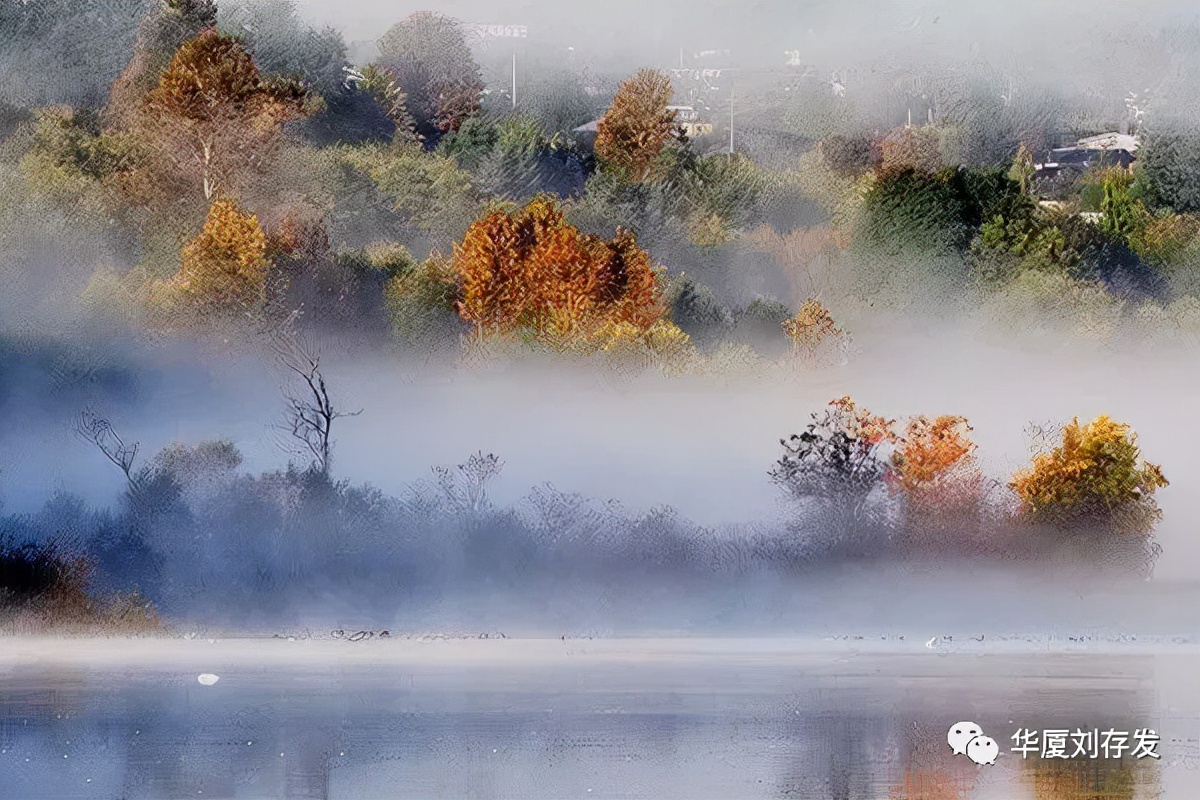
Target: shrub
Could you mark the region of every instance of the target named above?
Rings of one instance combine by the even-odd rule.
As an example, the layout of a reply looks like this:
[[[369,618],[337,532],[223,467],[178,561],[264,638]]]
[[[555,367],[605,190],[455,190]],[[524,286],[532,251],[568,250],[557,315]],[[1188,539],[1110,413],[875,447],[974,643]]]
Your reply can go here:
[[[906,535],[910,538],[917,537],[940,536],[954,529],[960,534],[974,528],[978,520],[984,497],[985,479],[974,458],[976,446],[968,437],[972,429],[965,418],[956,416],[925,417],[920,415],[910,420],[893,453],[886,480],[891,490],[904,501]]]
[[[897,440],[892,428],[895,422],[872,414],[859,406],[848,396],[831,402],[823,417],[812,414],[813,420],[803,432],[780,442],[785,452],[769,473],[772,481],[794,500],[816,504],[823,513],[824,535],[831,535],[836,543],[869,540],[882,520],[877,507],[871,501],[871,496],[882,486],[887,469],[883,448]]]
[[[1009,485],[1023,501],[1025,514],[1032,520],[1063,527],[1103,526],[1121,531],[1148,534],[1162,514],[1153,497],[1156,490],[1169,485],[1159,466],[1139,461],[1140,452],[1129,426],[1102,415],[1086,425],[1080,425],[1077,418],[1063,428],[1061,444],[1049,452],[1035,456],[1031,467],[1015,474]]]
[[[449,334],[456,335],[464,330],[455,308],[460,296],[456,275],[449,261],[435,254],[423,262],[400,267],[386,286],[386,298],[394,333],[402,339],[424,338],[436,334]]]
[[[543,194],[518,210],[497,208],[475,222],[455,249],[451,262],[462,291],[458,306],[462,318],[476,326],[481,335],[527,332],[537,338],[563,343],[590,336],[599,326],[625,322],[646,331],[665,314],[656,270],[631,233],[620,229],[609,242],[581,232],[567,222],[555,199]]]

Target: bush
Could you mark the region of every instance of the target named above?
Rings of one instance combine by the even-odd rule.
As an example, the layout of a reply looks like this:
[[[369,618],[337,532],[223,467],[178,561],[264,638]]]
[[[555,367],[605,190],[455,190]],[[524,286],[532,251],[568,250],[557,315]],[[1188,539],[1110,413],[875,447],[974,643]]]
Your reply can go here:
[[[1153,497],[1156,490],[1169,485],[1158,466],[1139,461],[1140,452],[1129,426],[1103,415],[1082,427],[1076,419],[1062,429],[1061,445],[1035,457],[1031,467],[1015,474],[1009,485],[1023,501],[1025,514],[1030,520],[1068,528],[1093,526],[1148,535],[1162,514]]]
[[[460,295],[456,274],[447,260],[434,255],[419,264],[410,263],[400,267],[387,284],[386,299],[394,333],[402,340],[429,340],[433,338],[455,340],[468,329],[457,313],[457,305]]]
[[[933,419],[919,416],[908,421],[904,434],[899,437],[886,478],[889,488],[904,501],[904,534],[909,544],[930,543],[948,550],[961,543],[964,534],[973,534],[977,530],[983,505],[986,481],[974,457],[976,446],[969,438],[971,428],[964,417],[942,416]],[[946,534],[957,534],[960,542],[946,542]]]
[[[597,327],[625,322],[645,331],[664,316],[659,275],[631,233],[620,229],[610,241],[582,233],[567,221],[555,198],[542,194],[520,209],[496,208],[472,225],[454,251],[452,262],[462,292],[458,307],[464,320],[476,326],[481,335],[525,333],[554,344],[589,337]]]
[[[732,329],[734,322],[733,313],[719,302],[711,290],[707,286],[697,283],[681,273],[671,281],[666,292],[666,300],[672,321],[695,342],[701,346],[713,345]]]
[[[892,428],[894,422],[872,414],[847,397],[832,401],[822,417],[812,414],[813,421],[803,432],[780,442],[785,451],[769,474],[772,481],[794,500],[817,505],[829,527],[829,532],[835,541],[860,546],[866,541],[870,548],[878,545],[873,536],[883,521],[880,508],[872,502],[872,496],[883,486],[888,465],[883,449],[897,440]]]
[[[1164,133],[1151,137],[1139,154],[1138,164],[1140,191],[1152,207],[1169,209],[1178,213],[1200,212],[1200,136],[1195,133]]]

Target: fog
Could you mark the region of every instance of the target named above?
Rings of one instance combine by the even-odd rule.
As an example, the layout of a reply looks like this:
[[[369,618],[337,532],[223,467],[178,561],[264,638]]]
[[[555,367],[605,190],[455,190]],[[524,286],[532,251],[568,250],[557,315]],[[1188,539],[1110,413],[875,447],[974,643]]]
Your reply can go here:
[[[1172,1],[1080,7],[1074,4],[913,2],[732,2],[619,2],[579,5],[507,0],[476,2],[439,2],[437,11],[469,23],[525,25],[529,35],[516,45],[520,53],[574,51],[574,58],[606,70],[629,72],[641,66],[667,68],[679,66],[734,69],[730,84],[736,91],[755,90],[757,80],[737,70],[785,65],[790,51],[798,51],[800,63],[818,68],[822,80],[835,70],[847,88],[847,100],[867,109],[923,72],[933,83],[919,84],[918,95],[937,83],[980,69],[998,70],[1017,86],[1069,95],[1080,92],[1118,105],[1129,92],[1138,92],[1145,103],[1147,88],[1156,107],[1189,115],[1196,96],[1195,78],[1198,13],[1190,3]],[[302,0],[296,5],[315,24],[336,27],[349,42],[371,43],[392,24],[423,5],[409,1],[383,6],[363,0],[332,3],[322,0]],[[511,48],[502,41],[489,45],[507,65]]]
[[[806,624],[797,608],[867,626],[887,603],[882,586],[902,594],[928,577],[879,578],[876,594],[854,607],[863,573],[831,567],[828,576],[717,579],[672,574],[675,556],[722,562],[728,536],[762,563],[786,562],[795,543],[784,534],[800,517],[767,477],[783,439],[798,432],[833,399],[847,395],[886,418],[951,414],[969,419],[985,473],[1003,484],[1030,460],[1027,426],[1109,415],[1136,430],[1143,456],[1165,472],[1155,582],[1192,582],[1200,566],[1200,510],[1190,500],[1199,476],[1200,430],[1192,421],[1200,396],[1196,343],[1139,321],[1129,309],[1105,336],[1045,311],[993,305],[961,286],[914,282],[893,309],[837,290],[825,297],[854,342],[845,364],[798,369],[770,364],[703,375],[629,374],[537,356],[476,363],[455,352],[428,361],[346,335],[319,343],[322,368],[340,410],[359,413],[335,421],[332,478],[377,488],[388,499],[308,500],[331,516],[298,521],[308,539],[295,540],[256,504],[268,490],[228,478],[229,499],[129,523],[126,478],[72,428],[80,409],[91,407],[138,449],[138,468],[169,444],[229,439],[245,457],[237,473],[255,475],[307,464],[281,428],[287,374],[267,353],[243,343],[151,339],[88,301],[97,270],[120,272],[140,256],[102,210],[90,209],[84,226],[51,205],[3,208],[0,315],[0,503],[15,520],[77,537],[139,525],[165,555],[163,608],[196,621],[229,589],[220,623],[408,624],[561,625],[577,630],[738,624],[786,604],[786,624]],[[1189,3],[1157,3],[1085,13],[1060,5],[679,3],[586,5],[446,2],[437,9],[466,21],[528,25],[520,58],[575,58],[617,78],[641,66],[711,65],[733,69],[732,90],[770,99],[774,80],[753,70],[786,64],[785,50],[846,84],[849,129],[886,123],[896,96],[958,103],[978,117],[988,116],[978,76],[1020,86],[1014,119],[1038,122],[1051,99],[1067,98],[1100,123],[1120,122],[1127,93],[1150,88],[1151,119],[1176,122],[1200,107],[1195,70],[1200,16]],[[714,272],[713,287],[731,304],[768,292],[795,309],[808,296],[779,263],[759,270],[746,250],[730,249],[717,266],[688,263],[695,252],[650,229],[640,239],[671,271]],[[562,551],[585,554],[578,563],[561,563],[557,531],[536,530],[546,546],[502,513],[544,485],[622,510]],[[499,456],[504,468],[487,486],[490,517],[440,516],[409,500],[434,467],[463,464],[474,452]],[[307,1],[296,4],[312,25],[334,25],[349,43],[373,40],[419,5]],[[930,617],[964,585],[1001,595],[1009,578],[963,570],[890,612]],[[1101,610],[1091,595],[1072,606],[1076,623],[1189,626],[1184,614],[1137,622],[1137,612],[1163,610],[1149,594],[1120,612],[1118,598]],[[1046,589],[990,626],[1029,618],[1040,602],[1071,602],[1073,589],[1029,568],[1027,585]],[[257,588],[285,586],[298,573],[329,596],[287,597],[255,607]],[[5,140],[6,159],[14,159],[29,142],[27,130]],[[479,59],[494,73],[509,51],[495,44]],[[720,65],[695,55],[701,50],[730,49]],[[345,235],[335,245],[360,246],[374,237]],[[944,613],[946,624],[971,624],[970,614]],[[313,576],[343,548],[349,560]],[[83,498],[43,513],[48,498]],[[133,578],[118,574],[109,588],[129,589]],[[527,574],[527,561],[542,557],[544,573]]]

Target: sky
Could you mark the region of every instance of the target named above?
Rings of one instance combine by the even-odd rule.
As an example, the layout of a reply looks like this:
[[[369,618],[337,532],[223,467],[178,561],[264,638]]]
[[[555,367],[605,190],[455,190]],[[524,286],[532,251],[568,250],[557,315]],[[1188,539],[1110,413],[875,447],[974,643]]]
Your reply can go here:
[[[1118,107],[1129,94],[1176,110],[1195,105],[1200,66],[1200,6],[1179,0],[1147,0],[1140,2],[922,2],[918,0],[843,2],[732,2],[728,0],[677,0],[550,3],[525,0],[407,0],[387,4],[363,0],[297,0],[298,9],[312,22],[340,29],[348,43],[375,41],[390,26],[415,10],[432,10],[472,23],[527,26],[527,41],[492,43],[492,49],[541,50],[546,65],[570,58],[606,73],[628,73],[642,67],[768,68],[784,72],[790,56],[817,69],[822,78],[835,75],[861,103],[913,76],[958,74],[981,67],[1008,76],[1019,84],[1106,100]],[[351,54],[371,54],[359,46]]]

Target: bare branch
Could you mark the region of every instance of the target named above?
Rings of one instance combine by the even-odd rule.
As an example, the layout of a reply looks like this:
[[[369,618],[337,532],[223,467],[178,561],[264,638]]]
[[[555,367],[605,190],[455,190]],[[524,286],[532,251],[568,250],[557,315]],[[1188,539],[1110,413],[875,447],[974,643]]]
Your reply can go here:
[[[283,391],[288,406],[287,427],[290,434],[300,445],[300,450],[311,457],[312,468],[327,478],[330,470],[333,422],[338,419],[360,415],[363,411],[347,412],[339,411],[333,401],[320,367],[320,355],[294,336],[278,336],[272,346],[282,365],[294,376],[292,384]]]
[[[126,445],[123,440],[112,427],[108,420],[97,415],[91,408],[87,407],[82,410],[76,419],[74,427],[76,433],[84,440],[96,446],[104,456],[120,469],[125,476],[131,489],[135,490],[140,487],[133,473],[133,465],[139,450],[139,444]]]

